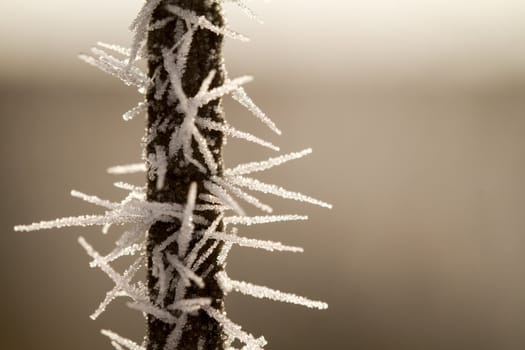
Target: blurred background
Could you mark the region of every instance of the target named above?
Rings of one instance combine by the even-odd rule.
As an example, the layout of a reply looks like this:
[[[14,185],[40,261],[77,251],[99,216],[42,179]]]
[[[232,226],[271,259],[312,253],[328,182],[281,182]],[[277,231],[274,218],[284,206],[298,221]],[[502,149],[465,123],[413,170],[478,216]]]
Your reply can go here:
[[[228,98],[224,103],[230,124],[280,144],[284,153],[313,147],[312,156],[268,172],[259,178],[334,203],[332,211],[272,198],[278,213],[308,213],[310,222],[266,225],[243,231],[246,236],[272,239],[305,247],[305,254],[297,255],[234,249],[228,264],[230,276],[327,301],[331,307],[323,312],[231,294],[227,301],[229,316],[255,335],[265,334],[271,349],[446,350],[516,350],[525,348],[525,6],[522,0],[332,0],[316,1],[284,0],[249,3],[266,22],[263,26],[246,18],[237,8],[227,6],[231,27],[251,37],[252,43],[226,43],[226,58],[231,76],[250,74],[257,78],[246,90],[285,133],[278,138]],[[143,184],[142,176],[114,177],[104,173],[108,166],[140,160],[143,118],[124,123],[120,116],[140,99],[139,93],[78,60],[75,56],[99,41],[129,45],[131,35],[126,29],[141,5],[141,0],[48,0],[6,1],[0,1],[0,94],[2,181],[0,256],[1,287],[0,348],[5,349],[109,349],[110,345],[98,330],[106,327],[140,342],[145,329],[140,314],[127,309],[123,300],[115,302],[96,322],[88,319],[112,284],[102,271],[89,269],[88,258],[75,239],[82,234],[102,252],[108,252],[118,231],[104,236],[96,229],[68,229],[31,233],[13,233],[12,225],[101,211],[69,196],[71,188],[117,200],[124,195],[112,187],[113,181],[122,180]],[[227,165],[273,156],[266,150],[231,140],[225,150]]]

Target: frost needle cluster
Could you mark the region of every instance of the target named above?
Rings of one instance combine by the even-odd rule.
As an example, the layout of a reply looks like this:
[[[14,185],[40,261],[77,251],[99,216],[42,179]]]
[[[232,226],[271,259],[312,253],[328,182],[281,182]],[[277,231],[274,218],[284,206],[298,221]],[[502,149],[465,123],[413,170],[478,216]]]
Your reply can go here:
[[[225,169],[218,162],[214,140],[205,136],[208,131],[218,132],[224,137],[236,137],[279,152],[278,146],[251,134],[237,129],[223,120],[213,120],[201,114],[202,108],[228,94],[276,134],[281,134],[280,130],[249,98],[242,86],[252,79],[247,76],[231,79],[226,76],[220,87],[212,84],[218,72],[213,69],[206,73],[196,94],[190,95],[185,91],[183,81],[195,35],[198,30],[209,31],[217,35],[243,41],[249,40],[225,25],[219,27],[211,20],[188,9],[159,0],[147,0],[132,24],[133,40],[130,48],[100,42],[89,54],[80,56],[84,61],[121,80],[127,85],[135,86],[143,94],[155,90],[153,99],[160,100],[167,96],[182,117],[177,124],[167,119],[148,127],[144,142],[146,146],[160,135],[169,135],[169,142],[144,149],[144,163],[113,166],[107,171],[113,175],[144,172],[157,190],[166,190],[167,179],[172,175],[170,168],[175,158],[180,167],[191,166],[202,174],[203,181],[190,183],[183,202],[154,201],[148,198],[148,188],[117,181],[114,185],[127,193],[122,201],[115,202],[72,190],[71,195],[105,209],[104,214],[63,218],[15,227],[16,231],[31,231],[72,226],[101,226],[104,233],[108,232],[111,226],[124,225],[125,229],[109,253],[100,254],[81,236],[78,241],[92,259],[90,265],[101,269],[115,284],[91,316],[95,320],[115,298],[124,297],[128,299],[128,306],[169,326],[170,332],[164,342],[163,350],[178,349],[189,318],[203,312],[219,324],[225,335],[225,349],[233,349],[234,341],[244,349],[263,349],[266,344],[264,337],[255,337],[230,320],[224,311],[214,306],[211,296],[196,296],[188,290],[204,290],[207,280],[214,279],[224,294],[237,292],[255,297],[303,305],[310,308],[325,309],[327,304],[248,282],[232,279],[224,269],[214,269],[213,266],[223,266],[230,250],[234,246],[285,252],[302,252],[302,248],[271,241],[248,238],[238,234],[241,226],[287,221],[307,220],[303,215],[274,215],[270,206],[260,201],[253,193],[257,192],[331,208],[329,204],[299,193],[255,179],[255,174],[303,157],[311,153],[310,149],[286,154]],[[170,25],[173,21],[177,21],[173,35],[177,39],[171,47],[163,48],[159,57],[152,57],[145,46],[148,34]],[[153,225],[159,223],[178,223],[178,228],[148,252],[148,236]],[[115,349],[146,350],[147,341],[137,343],[108,330],[102,330]],[[149,103],[146,98],[124,114],[123,119],[128,121],[148,111]],[[148,75],[136,64],[144,59],[160,61],[160,68]],[[136,281],[136,274],[145,265],[154,277],[153,288],[143,281]],[[133,257],[133,263],[122,272],[118,272],[111,264],[123,256]],[[155,22],[152,16],[160,5],[172,15]],[[247,216],[241,204],[250,204],[262,212],[260,216]],[[240,0],[229,0],[251,17],[257,19],[254,13]],[[199,339],[199,348],[206,348],[206,339]],[[168,247],[177,246],[176,253]],[[206,213],[214,213],[213,220]]]

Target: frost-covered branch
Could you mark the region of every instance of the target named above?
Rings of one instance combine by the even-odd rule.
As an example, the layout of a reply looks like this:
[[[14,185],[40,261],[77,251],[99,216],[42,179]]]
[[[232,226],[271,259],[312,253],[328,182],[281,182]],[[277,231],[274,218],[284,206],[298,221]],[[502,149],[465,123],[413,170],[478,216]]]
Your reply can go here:
[[[222,150],[227,137],[233,137],[277,151],[279,147],[254,135],[237,129],[224,120],[221,99],[228,94],[275,133],[281,135],[280,129],[248,96],[243,86],[253,78],[246,76],[230,79],[225,69],[221,51],[224,36],[243,41],[249,40],[226,25],[221,6],[225,2],[232,2],[250,17],[259,19],[242,0],[193,1],[189,0],[146,0],[131,27],[133,38],[130,48],[100,42],[89,54],[80,55],[81,59],[128,84],[136,86],[145,96],[122,117],[129,122],[147,111],[147,127],[143,142],[143,162],[111,167],[106,171],[116,175],[143,173],[147,174],[147,186],[139,186],[118,181],[113,185],[129,193],[119,203],[73,190],[70,195],[102,208],[104,213],[63,218],[14,227],[18,231],[31,231],[76,226],[101,226],[103,234],[108,234],[111,226],[122,225],[126,228],[116,240],[115,247],[105,254],[98,253],[82,236],[78,241],[92,259],[89,266],[99,268],[115,283],[90,318],[96,319],[116,297],[129,298],[127,305],[145,315],[148,324],[144,344],[139,344],[108,330],[102,331],[116,350],[157,350],[234,349],[237,342],[245,350],[263,349],[267,342],[263,337],[256,338],[227,317],[224,308],[224,295],[234,291],[257,298],[264,298],[325,310],[326,303],[247,282],[230,279],[225,269],[228,253],[235,247],[287,252],[303,252],[302,248],[271,241],[240,236],[237,227],[306,220],[304,215],[271,215],[272,208],[247,191],[258,192],[330,208],[331,204],[252,178],[254,173],[264,171],[310,154],[310,149],[269,158],[265,161],[251,162],[224,169]],[[248,216],[237,199],[252,205],[267,214]],[[120,273],[112,264],[122,257],[132,257],[132,264]],[[147,281],[135,281],[142,266],[147,270]],[[147,61],[147,73],[142,71],[138,62],[143,59]]]

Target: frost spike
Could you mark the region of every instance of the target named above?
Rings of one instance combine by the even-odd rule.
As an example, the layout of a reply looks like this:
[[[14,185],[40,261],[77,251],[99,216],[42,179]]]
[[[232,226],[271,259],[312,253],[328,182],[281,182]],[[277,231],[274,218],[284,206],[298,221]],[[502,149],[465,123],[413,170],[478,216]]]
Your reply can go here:
[[[149,303],[132,302],[127,304],[129,308],[140,311],[145,314],[154,316],[159,319],[169,324],[174,324],[177,318],[167,311],[163,309],[159,308],[154,305]]]
[[[121,296],[130,296],[126,291],[126,286],[130,286],[129,285],[132,279],[138,270],[141,266],[143,258],[139,258],[125,271],[121,278],[116,281],[115,287],[106,294],[106,298],[104,300],[99,306],[95,312],[89,317],[94,320],[100,316],[100,314],[104,312],[106,308],[116,297]],[[96,265],[102,266],[103,265],[107,265],[107,260],[102,258],[97,257],[95,260]],[[81,244],[86,245],[85,240]]]
[[[94,260],[97,266],[108,275],[119,288],[121,290],[128,296],[137,301],[145,300],[147,297],[140,288],[130,285],[129,281],[125,278],[119,274],[111,267],[104,260],[83,237],[79,237],[78,241],[81,245],[86,251]]]
[[[145,348],[130,340],[122,337],[115,333],[109,330],[101,330],[101,333],[111,339],[111,340],[117,344],[124,346],[128,349],[131,350],[146,350]]]
[[[178,301],[168,308],[178,310],[182,310],[187,313],[196,311],[210,305],[212,301],[208,298],[195,298],[191,299],[183,299]]]
[[[257,298],[263,299],[264,298],[289,303],[301,305],[308,307],[322,310],[328,307],[327,303],[312,300],[290,293],[283,292],[263,286],[256,285],[248,282],[232,280],[223,273],[217,276],[219,282],[225,291],[225,292],[234,291]]]
[[[228,1],[233,3],[236,5],[246,14],[252,19],[256,21],[261,24],[263,24],[264,23],[262,19],[257,16],[242,0],[228,0]]]
[[[102,42],[98,41],[100,42],[97,42],[97,45],[103,48],[111,50],[126,57],[129,57],[131,52],[131,50],[130,49],[119,45]]]
[[[186,255],[185,264],[187,266],[193,266],[198,257],[198,253],[203,249],[207,242],[211,233],[214,232],[221,223],[225,214],[220,213],[210,225],[206,229],[202,237],[195,245],[187,256]]]
[[[282,134],[281,130],[277,128],[274,122],[253,102],[242,87],[240,87],[232,93],[232,98],[235,100],[247,109],[257,118],[269,127],[273,131],[280,136]]]
[[[251,217],[245,216],[232,216],[224,218],[224,224],[243,225],[249,226],[259,224],[273,223],[277,222],[290,221],[301,221],[309,219],[307,216],[297,215],[268,215],[266,216],[255,216]]]
[[[209,30],[217,35],[221,35],[225,36],[242,41],[249,41],[249,39],[243,35],[236,32],[226,27],[221,27],[215,25],[211,22],[204,16],[199,16],[194,12],[190,10],[184,9],[178,6],[174,5],[168,5],[167,9],[174,14],[200,27],[201,28]]]
[[[312,149],[309,148],[299,152],[294,152],[284,155],[276,157],[270,158],[264,161],[246,163],[238,165],[234,168],[225,170],[225,174],[230,176],[239,175],[244,175],[262,171],[267,170],[276,166],[283,164],[292,160],[298,159],[312,153]]]
[[[197,119],[196,122],[201,126],[213,130],[222,131],[225,135],[238,138],[261,145],[261,146],[266,147],[275,151],[280,151],[279,147],[278,147],[267,141],[261,139],[249,133],[237,130],[228,124],[227,123],[221,124],[211,121],[203,119]]]
[[[192,265],[191,264],[191,268],[193,271],[197,271],[201,266],[209,257],[216,249],[218,247],[219,241],[217,240],[203,253],[202,253],[197,261]],[[208,237],[213,238],[211,234],[210,236]]]
[[[245,215],[244,211],[238,203],[221,187],[210,181],[204,183],[205,188],[209,190],[211,194],[217,197],[221,202],[221,203],[237,213],[238,215],[243,216]]]
[[[185,266],[176,256],[167,253],[167,258],[170,263],[174,266],[183,280],[187,281],[187,287],[190,281],[194,282],[199,288],[204,288],[205,284],[202,278],[194,273],[191,269]]]
[[[146,165],[143,163],[134,163],[136,164],[120,165],[111,167],[106,170],[110,174],[120,175],[121,174],[131,174],[135,173],[146,172]]]
[[[38,223],[34,223],[29,225],[19,225],[14,227],[14,230],[20,232],[27,232],[48,229],[60,228],[76,226],[80,226],[84,227],[96,225],[105,225],[111,223],[116,223],[121,224],[126,223],[131,221],[125,218],[120,218],[110,219],[106,216],[100,215],[85,215],[83,216],[72,217],[68,217],[47,221],[42,221]]]
[[[213,177],[212,180],[218,185],[229,190],[232,193],[239,198],[268,213],[272,213],[273,209],[269,206],[260,202],[258,199],[250,195],[243,191],[239,188],[233,185],[227,181],[221,178],[217,177]]]
[[[151,17],[154,11],[163,0],[146,0],[146,2],[143,6],[139,12],[137,16],[133,21],[130,27],[134,34],[133,40],[130,52],[129,62],[130,66],[136,58],[140,50],[141,46],[146,38],[148,27],[151,22]]]
[[[228,181],[235,185],[247,188],[251,190],[275,195],[283,198],[290,199],[298,201],[306,202],[323,207],[331,209],[332,205],[318,200],[300,193],[289,191],[278,186],[271,184],[267,184],[255,179],[247,177],[239,176],[233,176],[228,178],[227,182]]]
[[[303,248],[291,246],[284,245],[280,242],[275,242],[271,241],[263,240],[252,239],[244,237],[240,237],[235,234],[228,234],[220,232],[215,232],[210,234],[210,238],[232,243],[243,247],[247,247],[261,249],[269,251],[276,251],[299,252],[304,252]]]
[[[147,105],[146,103],[141,101],[134,107],[125,113],[122,116],[125,121],[129,121],[136,117],[138,115],[142,113],[147,110]]]
[[[256,338],[252,335],[242,330],[241,326],[234,323],[221,312],[211,307],[208,307],[204,309],[208,314],[214,318],[223,326],[225,331],[230,338],[238,339],[242,342],[246,344],[247,349],[262,349],[267,343],[264,337]]]
[[[232,80],[227,80],[223,85],[210,90],[206,92],[201,95],[196,95],[194,100],[195,106],[199,107],[208,103],[216,99],[224,96],[230,93],[235,91],[242,85],[252,81],[254,79],[250,76],[241,76],[243,77],[236,78]]]
[[[194,228],[193,221],[193,211],[194,211],[197,192],[197,185],[194,181],[190,186],[188,194],[187,202],[183,214],[183,219],[180,230],[178,236],[177,241],[179,249],[179,257],[184,258],[186,254],[189,244],[191,241]]]
[[[118,203],[114,203],[107,200],[100,199],[99,197],[91,195],[88,195],[78,191],[74,190],[72,190],[70,194],[74,197],[81,199],[89,203],[104,207],[109,209],[113,209],[117,208],[119,204]]]
[[[96,48],[92,48],[92,55],[80,54],[79,58],[89,64],[107,73],[116,77],[129,86],[133,85],[139,88],[140,91],[144,90],[149,84],[149,80],[145,74],[137,67],[133,66],[128,68],[127,64],[127,60],[120,60],[100,49]]]

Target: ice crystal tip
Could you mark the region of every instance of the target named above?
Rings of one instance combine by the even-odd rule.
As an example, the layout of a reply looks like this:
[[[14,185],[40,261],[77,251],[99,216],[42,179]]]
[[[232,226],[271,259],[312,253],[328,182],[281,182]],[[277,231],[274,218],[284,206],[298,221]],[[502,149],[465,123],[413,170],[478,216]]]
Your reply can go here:
[[[257,118],[271,129],[275,134],[281,135],[282,133],[280,129],[278,129],[274,122],[255,104],[242,87],[237,88],[232,94],[232,98],[247,109]]]
[[[264,24],[264,21],[257,15],[241,0],[228,0],[238,6],[247,16],[256,21],[260,24]]]
[[[193,212],[195,208],[195,205],[197,193],[197,182],[192,182],[188,191],[186,206],[185,206],[183,214],[183,218],[180,230],[178,234],[177,241],[179,248],[179,256],[181,257],[185,256],[189,245],[191,241],[194,228],[193,221]]]
[[[279,147],[274,145],[270,142],[261,139],[251,134],[246,132],[240,131],[234,128],[226,123],[219,123],[203,118],[199,118],[195,121],[201,126],[211,130],[221,131],[225,135],[241,139],[266,147],[275,151],[279,151],[281,149]]]
[[[147,103],[143,102],[139,102],[137,105],[125,113],[124,113],[122,117],[125,121],[129,121],[133,119],[137,116],[146,111],[147,109]]]
[[[127,174],[138,173],[147,171],[147,168],[145,163],[135,163],[137,164],[120,165],[111,167],[106,170],[110,174],[118,175]]]
[[[219,35],[223,35],[231,38],[245,42],[249,42],[249,38],[241,34],[234,31],[227,27],[219,27],[215,25],[203,16],[197,16],[194,12],[180,7],[175,5],[167,5],[166,7],[170,12],[191,23],[201,28],[206,29]]]
[[[328,308],[328,304],[324,302],[312,300],[307,298],[290,293],[281,292],[281,291],[243,281],[237,281],[231,279],[223,272],[216,276],[219,282],[219,283],[225,292],[236,291],[246,295],[261,299],[269,299],[282,302],[301,305],[310,308],[322,310]]]
[[[35,223],[28,225],[19,225],[14,227],[14,230],[18,232],[26,232],[42,230],[47,229],[62,228],[67,227],[78,226],[85,227],[95,225],[102,225],[106,224],[108,220],[105,216],[95,215],[82,215],[84,216],[72,217],[68,217],[47,221],[43,221]]]
[[[109,330],[104,330],[104,329],[100,331],[104,336],[108,337],[112,342],[120,346],[124,346],[126,349],[131,350],[146,350],[145,348],[130,340],[122,337],[115,333]]]
[[[226,181],[227,181],[233,186],[238,186],[247,188],[254,191],[270,194],[287,199],[305,202],[327,208],[333,207],[329,204],[305,195],[299,193],[286,190],[281,187],[271,184],[267,184],[255,179],[241,176],[229,176]]]
[[[97,45],[103,48],[111,50],[115,52],[124,56],[129,57],[131,49],[118,45],[114,44],[109,44],[104,42],[100,42],[100,41],[96,43]]]
[[[312,153],[312,149],[309,148],[302,151],[289,153],[284,155],[270,158],[264,161],[252,162],[241,164],[231,169],[227,169],[225,172],[226,175],[245,175],[270,169],[274,167],[279,166],[293,160],[299,159],[303,157]]]
[[[227,181],[227,180],[220,177],[215,176],[212,177],[212,181],[219,186],[223,188],[228,190],[237,197],[258,208],[268,213],[273,213],[273,208],[267,205],[262,203],[256,198],[248,194],[236,186]]]
[[[265,216],[255,216],[251,217],[243,216],[232,216],[224,218],[224,224],[242,225],[251,226],[251,225],[271,223],[277,222],[292,221],[301,221],[308,220],[308,216],[300,215],[269,215]]]
[[[228,234],[220,232],[215,232],[210,234],[210,238],[220,240],[234,244],[236,244],[242,247],[247,247],[265,250],[270,251],[276,251],[299,252],[304,252],[303,248],[299,247],[290,246],[284,245],[280,242],[275,242],[271,241],[263,240],[252,239],[244,237],[240,237],[233,233]]]

